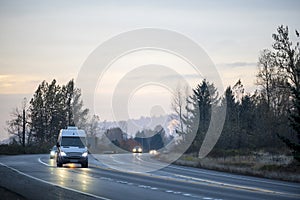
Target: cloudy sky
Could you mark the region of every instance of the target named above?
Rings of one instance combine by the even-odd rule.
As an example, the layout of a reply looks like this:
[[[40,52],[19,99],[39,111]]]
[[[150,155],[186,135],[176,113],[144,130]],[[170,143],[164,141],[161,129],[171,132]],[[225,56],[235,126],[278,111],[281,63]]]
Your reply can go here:
[[[152,28],[165,29],[177,32],[191,39],[204,49],[215,65],[219,73],[224,86],[233,85],[240,77],[248,93],[255,89],[255,75],[257,71],[256,63],[260,51],[265,48],[270,48],[272,41],[271,34],[276,31],[276,27],[282,24],[287,25],[293,31],[300,28],[299,15],[300,2],[296,0],[291,1],[175,1],[52,1],[26,0],[22,1],[0,0],[0,101],[0,141],[8,136],[5,131],[5,121],[9,119],[11,110],[20,105],[23,97],[30,99],[38,85],[43,80],[50,81],[55,78],[60,84],[65,84],[69,79],[76,78],[83,64],[90,54],[100,45],[114,36],[124,32],[142,28]],[[118,76],[118,66],[127,66],[127,70],[133,70],[132,66],[163,63],[178,71],[188,67],[182,62],[179,67],[180,60],[164,53],[150,52],[137,53],[118,60],[110,73],[100,81],[101,89],[112,91],[120,79],[126,75],[126,70]],[[154,105],[149,102],[159,102],[166,107],[170,98],[164,88],[149,84],[131,94],[135,97],[128,109],[132,118],[149,113]],[[95,106],[99,109],[94,112],[99,114],[101,119],[112,120],[112,114],[100,106]],[[134,106],[142,106],[137,102],[144,102],[146,109],[135,109]],[[183,71],[178,73],[191,74],[193,70]],[[108,94],[99,92],[100,98]],[[110,103],[108,99],[101,104]]]

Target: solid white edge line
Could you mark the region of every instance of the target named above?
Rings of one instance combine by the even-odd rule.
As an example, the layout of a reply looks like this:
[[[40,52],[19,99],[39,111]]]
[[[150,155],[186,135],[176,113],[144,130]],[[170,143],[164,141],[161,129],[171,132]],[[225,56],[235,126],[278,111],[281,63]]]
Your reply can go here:
[[[40,160],[42,159],[40,158],[37,160],[42,164],[49,167],[52,167],[52,165],[50,165]]]
[[[78,191],[74,189],[67,187],[63,186],[53,183],[43,180],[27,174],[20,171],[14,168],[4,164],[0,162],[0,166],[1,165],[18,173],[22,175],[26,176],[30,178],[44,183],[49,184],[53,186],[56,186],[61,188],[67,190],[78,193],[95,198],[105,200],[111,200],[111,199],[99,196],[84,192],[80,191]]]

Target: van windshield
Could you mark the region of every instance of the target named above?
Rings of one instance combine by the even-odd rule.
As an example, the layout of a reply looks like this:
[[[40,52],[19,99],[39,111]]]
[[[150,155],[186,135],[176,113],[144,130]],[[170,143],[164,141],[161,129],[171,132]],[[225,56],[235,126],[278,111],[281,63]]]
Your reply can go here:
[[[80,148],[84,148],[86,145],[86,138],[84,137],[62,137],[61,146],[75,146]]]

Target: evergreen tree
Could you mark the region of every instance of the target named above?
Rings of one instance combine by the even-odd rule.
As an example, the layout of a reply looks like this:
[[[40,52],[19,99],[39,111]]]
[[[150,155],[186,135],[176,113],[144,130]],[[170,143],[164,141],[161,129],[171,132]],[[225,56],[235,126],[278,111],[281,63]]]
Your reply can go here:
[[[70,125],[79,125],[79,128],[85,127],[87,122],[88,110],[83,108],[83,103],[81,99],[81,95],[80,90],[74,87],[74,83],[72,79],[66,86],[59,86],[55,79],[49,84],[44,80],[39,86],[30,102],[31,129],[34,137],[37,143],[42,144],[54,144],[57,139],[58,134],[61,129],[65,128]]]
[[[223,97],[222,102],[222,106],[227,106],[226,113],[226,117],[224,125],[221,136],[220,137],[216,146],[217,148],[224,149],[231,149],[236,148],[235,143],[235,137],[237,134],[237,114],[236,116],[237,110],[238,104],[237,104],[235,99],[234,94],[230,86],[226,89],[225,93],[225,97]]]
[[[211,110],[212,106],[217,106],[220,100],[218,96],[217,90],[214,86],[204,79],[200,85],[199,83],[195,89],[193,89],[193,93],[188,100],[187,105],[191,105],[186,109],[191,113],[187,117],[186,123],[187,122],[186,126],[190,128],[190,133],[187,134],[191,135],[191,132],[196,131],[196,135],[190,147],[186,152],[195,153],[199,152],[202,143],[209,126],[211,114]]]
[[[43,144],[46,140],[45,136],[46,124],[48,120],[46,118],[46,112],[45,107],[46,107],[44,99],[45,97],[45,93],[48,87],[46,81],[43,81],[38,87],[34,94],[33,98],[31,99],[30,104],[31,122],[31,127],[33,135],[37,143]]]
[[[81,90],[77,88],[75,88],[73,92],[73,98],[71,102],[71,104],[72,110],[71,108],[73,119],[74,125],[82,129],[87,129],[88,122],[89,110],[88,108],[84,108],[83,100],[81,98]]]

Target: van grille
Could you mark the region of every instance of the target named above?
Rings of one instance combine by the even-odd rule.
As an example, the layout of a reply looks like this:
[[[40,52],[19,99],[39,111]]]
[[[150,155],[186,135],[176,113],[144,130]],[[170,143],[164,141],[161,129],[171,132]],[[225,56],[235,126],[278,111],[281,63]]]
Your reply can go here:
[[[67,153],[67,155],[68,157],[79,158],[81,157],[82,153],[78,152],[71,152]]]

